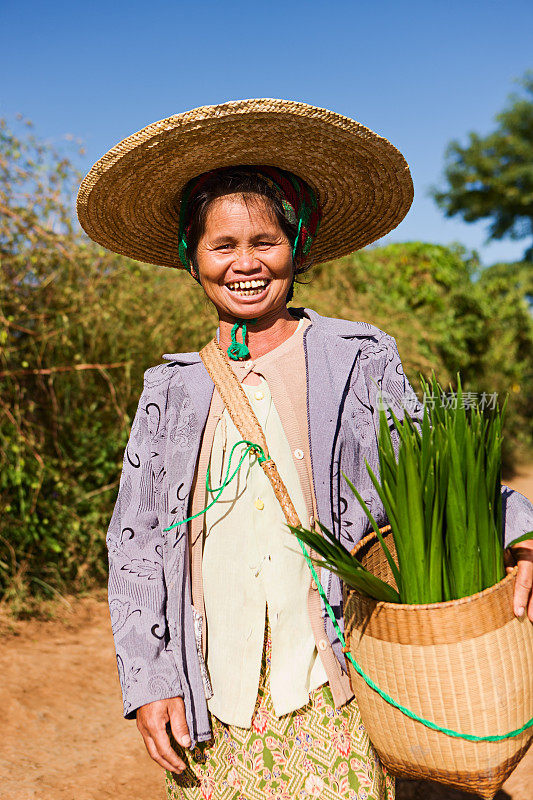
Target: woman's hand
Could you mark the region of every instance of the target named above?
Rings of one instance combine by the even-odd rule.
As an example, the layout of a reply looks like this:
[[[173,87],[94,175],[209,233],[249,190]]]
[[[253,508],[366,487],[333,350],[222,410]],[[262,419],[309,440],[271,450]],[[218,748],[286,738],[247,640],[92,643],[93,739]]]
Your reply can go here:
[[[176,753],[171,745],[166,726],[169,721],[172,733],[176,741],[185,748],[192,745],[186,720],[184,701],[181,697],[153,701],[138,708],[136,716],[137,725],[149,754],[153,760],[165,769],[172,772],[181,773],[186,769],[186,764]]]
[[[509,548],[509,550],[517,561],[518,567],[513,602],[513,607],[515,615],[519,617],[526,612],[532,623],[533,621],[533,594],[532,590],[533,582],[533,539],[521,542],[513,547]],[[514,567],[507,565],[506,569],[507,573],[511,572]]]

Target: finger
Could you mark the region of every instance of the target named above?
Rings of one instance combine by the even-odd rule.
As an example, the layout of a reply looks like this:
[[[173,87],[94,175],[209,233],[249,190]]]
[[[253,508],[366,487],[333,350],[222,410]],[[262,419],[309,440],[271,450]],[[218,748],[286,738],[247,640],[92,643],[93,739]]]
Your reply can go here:
[[[513,606],[515,615],[519,617],[523,616],[525,610],[528,606],[530,600],[531,590],[533,583],[533,562],[521,560],[518,563],[518,568],[513,600]]]
[[[157,744],[150,736],[143,737],[144,742],[150,756],[153,760],[165,769],[171,772],[181,773],[186,769],[186,765],[184,761],[178,757],[174,750],[169,746],[169,750],[168,757],[161,753]]]
[[[507,569],[508,570],[512,569],[516,564],[516,559],[513,552],[509,547],[504,550],[504,564]]]
[[[182,772],[186,767],[185,762],[176,754],[175,750],[171,747],[170,742],[166,729],[166,718],[168,719],[167,711],[165,709],[165,717],[158,715],[154,717],[149,717],[146,721],[143,715],[138,712],[137,717],[137,726],[143,738],[146,747],[150,755],[158,764],[171,771]]]
[[[160,757],[172,764],[179,765],[180,769],[183,769],[186,765],[183,759],[179,757],[174,748],[172,747],[169,736],[166,730],[167,729],[151,731],[151,737],[154,743]]]
[[[169,702],[168,711],[170,719],[170,724],[173,736],[180,745],[187,748],[191,746],[191,740],[186,720],[185,706],[182,698],[174,698],[170,704]]]
[[[529,541],[530,540],[523,542],[519,545],[513,546],[510,550],[514,558],[518,561],[522,560],[526,561],[533,562],[533,540]]]

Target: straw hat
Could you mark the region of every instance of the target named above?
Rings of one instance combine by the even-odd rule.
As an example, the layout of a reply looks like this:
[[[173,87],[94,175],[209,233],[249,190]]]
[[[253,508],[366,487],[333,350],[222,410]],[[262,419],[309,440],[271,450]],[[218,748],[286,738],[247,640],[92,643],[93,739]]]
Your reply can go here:
[[[396,227],[409,210],[413,196],[413,187],[408,165],[399,151],[387,140],[355,121],[330,111],[298,102],[274,99],[251,99],[202,107],[155,122],[116,145],[94,165],[81,184],[77,200],[78,217],[83,228],[93,240],[113,251],[146,263],[182,268],[178,252],[179,205],[182,189],[191,178],[218,167],[264,164],[288,170],[303,178],[317,193],[323,212],[322,222],[310,254],[316,264],[346,255],[375,241]]]

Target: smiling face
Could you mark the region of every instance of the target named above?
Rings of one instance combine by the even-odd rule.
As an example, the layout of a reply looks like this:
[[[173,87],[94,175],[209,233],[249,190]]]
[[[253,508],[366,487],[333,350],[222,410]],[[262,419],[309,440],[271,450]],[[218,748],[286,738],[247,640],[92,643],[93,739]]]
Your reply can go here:
[[[249,196],[246,202],[242,194],[228,194],[215,199],[209,204],[203,233],[198,241],[195,260],[202,285],[207,296],[216,307],[221,320],[232,321],[237,318],[275,317],[286,314],[286,299],[293,277],[292,247],[267,200],[260,195]]]

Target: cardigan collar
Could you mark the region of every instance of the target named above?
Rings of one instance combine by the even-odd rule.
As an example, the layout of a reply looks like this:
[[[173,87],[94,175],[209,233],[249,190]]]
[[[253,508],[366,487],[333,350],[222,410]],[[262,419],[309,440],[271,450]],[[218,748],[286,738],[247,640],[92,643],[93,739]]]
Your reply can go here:
[[[306,362],[308,393],[308,413],[311,456],[319,518],[332,531],[334,524],[330,499],[332,460],[339,444],[340,420],[347,390],[350,384],[362,341],[376,335],[378,329],[365,322],[355,322],[324,317],[307,308],[293,309],[297,316],[306,315],[313,323],[304,330],[303,339]],[[214,385],[197,352],[187,353],[165,354],[165,358],[173,362],[172,366],[184,368],[181,377],[186,383],[192,405],[196,413],[200,432],[204,430],[214,389]],[[199,448],[200,433],[197,444]]]

